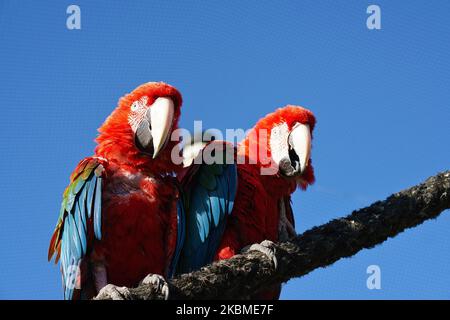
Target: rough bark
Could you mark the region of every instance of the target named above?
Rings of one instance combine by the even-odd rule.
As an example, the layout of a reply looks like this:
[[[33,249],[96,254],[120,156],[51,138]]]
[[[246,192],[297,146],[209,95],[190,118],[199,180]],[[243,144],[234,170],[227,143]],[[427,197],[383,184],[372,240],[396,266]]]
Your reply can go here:
[[[450,208],[450,171],[446,171],[428,179],[423,183],[392,195],[383,201],[377,201],[368,207],[354,211],[346,217],[333,220],[321,226],[316,227],[289,241],[275,245],[278,267],[275,271],[271,261],[263,253],[252,251],[223,261],[217,262],[205,267],[198,271],[182,275],[169,281],[170,299],[242,299],[268,286],[307,274],[317,268],[329,266],[339,259],[352,256],[362,249],[371,248],[400,233],[406,229],[416,226],[429,219],[435,218],[443,211]],[[130,288],[133,299],[163,299],[150,285],[142,285],[136,288]]]

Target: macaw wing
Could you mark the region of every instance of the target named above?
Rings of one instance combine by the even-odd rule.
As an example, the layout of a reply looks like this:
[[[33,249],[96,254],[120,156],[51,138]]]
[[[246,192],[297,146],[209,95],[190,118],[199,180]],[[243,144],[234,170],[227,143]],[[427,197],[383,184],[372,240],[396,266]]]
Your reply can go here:
[[[209,164],[204,163],[192,165],[183,176],[182,183],[185,192],[186,220],[186,237],[177,270],[178,273],[184,273],[199,269],[203,266],[212,262],[222,237],[226,224],[227,216],[231,214],[237,189],[237,167],[235,163],[228,164],[224,162]]]
[[[82,261],[85,256],[93,234],[96,239],[101,239],[102,180],[103,179],[104,167],[101,161],[97,158],[86,158],[80,162],[70,178],[70,183],[63,195],[59,218],[50,243],[48,255],[49,262],[56,253],[55,262],[61,261],[61,268],[63,280],[64,295],[65,299],[72,299],[73,295],[74,289],[81,289],[81,276],[80,272]]]

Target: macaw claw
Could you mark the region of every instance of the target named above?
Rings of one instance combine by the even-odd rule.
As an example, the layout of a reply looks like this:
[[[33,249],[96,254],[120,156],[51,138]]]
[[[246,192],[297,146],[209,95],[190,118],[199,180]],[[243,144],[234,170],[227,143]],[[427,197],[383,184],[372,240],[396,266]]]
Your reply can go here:
[[[155,289],[156,288],[157,292],[161,292],[164,296],[167,301],[169,297],[169,287],[167,281],[161,276],[157,274],[149,274],[142,280],[140,284],[148,285],[152,285]]]
[[[277,264],[276,251],[273,242],[269,240],[265,240],[260,243],[253,244],[245,247],[241,250],[241,253],[245,253],[251,251],[258,251],[264,254],[273,262],[275,270],[276,268],[277,270]]]
[[[107,284],[106,286],[102,288],[95,299],[96,300],[131,300],[132,296],[128,288],[126,287],[119,287],[111,284]]]

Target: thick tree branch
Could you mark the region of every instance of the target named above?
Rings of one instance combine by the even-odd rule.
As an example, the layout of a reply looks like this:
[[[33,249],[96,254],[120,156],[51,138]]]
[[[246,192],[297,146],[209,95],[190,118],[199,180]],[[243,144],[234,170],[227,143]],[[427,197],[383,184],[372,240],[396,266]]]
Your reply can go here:
[[[406,229],[416,226],[429,219],[435,218],[443,211],[450,208],[450,171],[446,171],[428,179],[423,183],[392,195],[385,200],[376,202],[370,206],[353,212],[349,216],[333,220],[323,225],[310,230],[288,242],[281,243],[276,245],[276,254],[278,261],[278,269],[274,270],[272,263],[266,256],[258,252],[251,252],[209,265],[198,271],[182,275],[170,281],[170,299],[237,299],[244,298],[273,284],[284,282],[292,278],[302,276],[320,267],[325,267],[344,257],[349,257],[366,248],[371,248],[400,233]],[[130,288],[133,298],[138,299],[161,299],[150,285],[142,285],[136,288]]]

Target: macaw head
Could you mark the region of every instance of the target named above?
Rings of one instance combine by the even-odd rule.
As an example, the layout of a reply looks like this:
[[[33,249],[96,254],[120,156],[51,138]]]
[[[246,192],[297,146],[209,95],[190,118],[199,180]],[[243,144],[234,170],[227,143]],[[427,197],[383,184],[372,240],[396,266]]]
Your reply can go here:
[[[311,150],[312,134],[316,121],[312,112],[302,107],[289,105],[274,111],[258,121],[256,125],[249,133],[246,138],[239,146],[239,153],[244,154],[249,159],[251,159],[262,168],[275,168],[273,176],[295,182],[304,189],[310,184],[314,183],[314,176],[313,167],[311,161]],[[252,153],[252,148],[257,145],[257,151]]]
[[[176,142],[170,139],[171,133],[177,128],[182,100],[181,95],[176,88],[162,82],[150,82],[142,85],[120,99],[117,107],[99,129],[100,133],[96,140],[98,144],[96,154],[105,158],[114,160],[123,165],[129,165],[136,168],[145,168],[157,173],[177,171],[178,167],[171,160],[171,151],[176,146]]]

